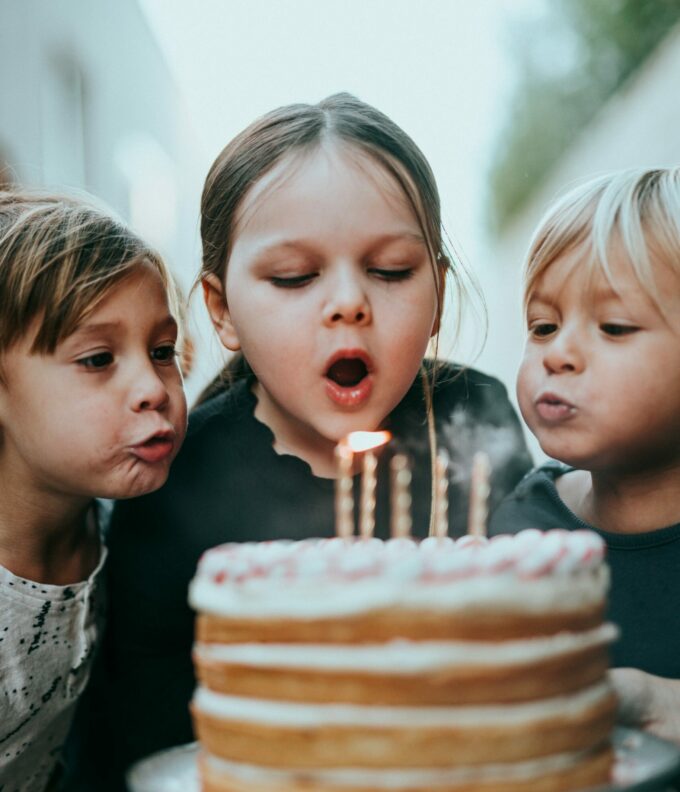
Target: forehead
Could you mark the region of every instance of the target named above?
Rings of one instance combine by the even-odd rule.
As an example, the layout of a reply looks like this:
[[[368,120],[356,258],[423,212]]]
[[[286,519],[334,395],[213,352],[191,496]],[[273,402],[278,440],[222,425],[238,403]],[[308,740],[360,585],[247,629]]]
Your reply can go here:
[[[87,309],[81,320],[86,321],[96,315],[118,311],[121,305],[125,305],[133,299],[149,298],[150,304],[156,306],[160,301],[169,308],[168,290],[165,280],[156,266],[148,261],[141,261],[133,266],[123,277],[112,283],[101,293],[101,297]]]
[[[613,297],[632,303],[645,304],[658,313],[667,314],[680,311],[680,275],[658,255],[650,252],[649,282],[643,282],[629,256],[620,243],[613,243],[608,251],[606,264],[593,255],[588,244],[583,244],[559,256],[537,273],[527,285],[526,299],[530,301],[535,298],[556,300],[568,289],[575,290],[586,299],[596,299],[602,297]]]
[[[358,208],[374,223],[401,226],[410,232],[419,227],[418,220],[402,187],[384,165],[357,147],[335,142],[327,142],[309,151],[291,153],[285,157],[247,192],[238,209],[235,220],[235,236],[254,233],[272,226],[284,228],[294,234],[311,221],[320,219],[322,213],[337,223],[344,217],[355,221]]]

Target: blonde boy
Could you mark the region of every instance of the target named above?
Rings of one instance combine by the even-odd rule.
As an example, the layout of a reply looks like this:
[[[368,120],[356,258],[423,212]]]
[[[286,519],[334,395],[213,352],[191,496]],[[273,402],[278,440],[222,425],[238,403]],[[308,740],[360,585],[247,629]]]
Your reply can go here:
[[[530,472],[494,515],[492,530],[497,533],[530,527],[592,528],[605,537],[612,574],[610,616],[621,628],[622,636],[613,653],[614,680],[621,693],[623,714],[660,734],[680,740],[680,632],[676,627],[680,604],[680,168],[620,172],[604,176],[573,190],[546,213],[531,242],[526,265],[524,301],[528,335],[516,389],[522,414],[547,455],[557,460]]]
[[[168,273],[159,257],[127,229],[99,210],[68,198],[20,193],[0,193],[0,524],[0,788],[36,792],[54,788],[59,772],[60,753],[77,701],[86,684],[100,631],[103,610],[101,572],[105,557],[95,497],[126,498],[151,491],[162,485],[185,432],[186,408],[175,352],[177,329]]]

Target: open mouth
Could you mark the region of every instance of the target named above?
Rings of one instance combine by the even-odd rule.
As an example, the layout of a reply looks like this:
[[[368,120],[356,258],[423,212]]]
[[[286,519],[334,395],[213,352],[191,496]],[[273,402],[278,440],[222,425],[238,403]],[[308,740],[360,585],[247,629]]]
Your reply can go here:
[[[357,409],[366,403],[373,389],[372,363],[369,357],[361,350],[348,349],[340,351],[330,359],[328,367],[325,373],[326,385],[326,393],[335,404],[343,408]]]
[[[326,373],[326,377],[342,388],[352,388],[357,386],[368,374],[368,369],[365,362],[361,359],[355,358],[342,358],[334,362],[329,368]]]

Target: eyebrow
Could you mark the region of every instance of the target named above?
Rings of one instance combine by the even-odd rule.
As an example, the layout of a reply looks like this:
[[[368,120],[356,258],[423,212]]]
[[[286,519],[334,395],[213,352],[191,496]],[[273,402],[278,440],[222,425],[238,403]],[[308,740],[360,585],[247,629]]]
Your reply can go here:
[[[122,326],[121,321],[112,321],[114,322],[86,323],[77,328],[72,335],[75,336],[97,336],[118,331]],[[172,315],[169,314],[154,325],[154,330],[174,329],[178,328],[178,323]]]
[[[587,293],[588,297],[597,301],[604,301],[615,300],[620,302],[624,301],[620,293],[616,292],[611,286],[594,289],[589,289]],[[558,299],[552,295],[548,296],[538,291],[533,291],[529,296],[527,300],[527,304],[537,302],[549,305],[555,305]]]
[[[371,252],[377,252],[396,242],[403,242],[414,243],[425,248],[427,247],[426,242],[422,235],[408,232],[386,235],[379,237],[375,244],[371,247]]]
[[[526,301],[527,305],[535,302],[540,303],[547,305],[553,305],[556,301],[553,299],[543,295],[540,291],[533,291],[527,296]]]
[[[422,235],[409,232],[388,234],[379,237],[373,241],[369,249],[369,254],[375,253],[396,242],[404,241],[410,243],[416,244],[419,246],[426,247],[426,242]],[[263,245],[257,252],[258,256],[279,250],[287,250],[300,251],[304,253],[316,253],[316,248],[313,242],[310,242],[304,239],[293,239]]]

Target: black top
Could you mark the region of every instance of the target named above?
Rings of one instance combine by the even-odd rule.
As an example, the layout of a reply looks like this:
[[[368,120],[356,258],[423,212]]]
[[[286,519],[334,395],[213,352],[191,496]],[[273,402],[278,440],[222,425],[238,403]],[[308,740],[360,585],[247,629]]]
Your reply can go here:
[[[574,469],[551,461],[529,473],[497,509],[490,522],[490,533],[515,533],[526,528],[550,529],[554,528],[595,530],[604,540],[607,547],[607,560],[611,570],[611,585],[608,616],[621,629],[621,636],[612,649],[612,664],[617,667],[632,666],[663,677],[680,678],[680,631],[677,626],[680,609],[680,524],[638,534],[619,534],[602,531],[586,523],[572,513],[560,498],[555,485],[556,478]]]
[[[334,481],[315,477],[307,464],[295,457],[276,454],[271,431],[254,417],[255,400],[251,380],[241,382],[197,408],[190,418],[188,434],[164,487],[152,494],[115,505],[109,545],[110,591],[112,606],[106,656],[109,698],[107,719],[114,727],[114,739],[124,765],[156,750],[193,740],[188,705],[195,683],[190,652],[193,640],[193,615],[187,603],[187,588],[203,551],[220,543],[333,536],[334,530]],[[451,532],[464,533],[467,508],[467,480],[472,452],[485,448],[493,459],[492,506],[510,491],[532,465],[519,422],[501,383],[478,372],[447,366],[438,374],[433,400],[438,441],[452,456]],[[414,534],[426,535],[430,504],[430,458],[424,401],[420,376],[386,423],[396,439],[379,459],[376,535],[388,536],[388,477],[385,469],[390,452],[399,448],[412,456]]]

